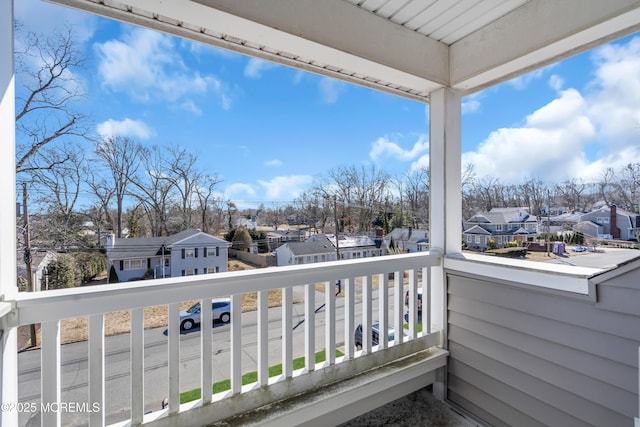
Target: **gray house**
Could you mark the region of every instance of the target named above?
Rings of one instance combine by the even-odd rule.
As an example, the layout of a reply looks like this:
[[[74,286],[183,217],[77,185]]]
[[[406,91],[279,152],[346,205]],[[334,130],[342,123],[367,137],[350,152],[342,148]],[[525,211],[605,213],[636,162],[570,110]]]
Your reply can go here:
[[[121,282],[150,278],[174,277],[214,273],[227,271],[229,242],[195,229],[188,229],[171,236],[163,237],[115,239],[112,234],[107,241],[107,267],[109,271],[113,265]]]
[[[275,250],[277,261],[277,265],[280,266],[315,263],[336,260],[336,251],[334,246],[325,237],[324,240],[309,242],[288,242],[281,245]]]
[[[386,248],[391,248],[392,246],[396,249],[410,253],[416,252],[427,251],[429,250],[429,232],[425,229],[401,228],[395,228],[388,234],[383,239]]]
[[[495,240],[497,247],[503,247],[506,243],[514,241],[521,245],[535,240],[538,226],[536,217],[529,214],[527,208],[495,208],[488,212],[479,212],[463,224],[463,241],[467,248],[482,251],[488,249],[490,240]]]
[[[640,229],[640,215],[620,209],[613,205],[609,207],[604,207],[582,215],[577,225],[577,229],[586,235],[594,237],[622,240],[636,240]]]

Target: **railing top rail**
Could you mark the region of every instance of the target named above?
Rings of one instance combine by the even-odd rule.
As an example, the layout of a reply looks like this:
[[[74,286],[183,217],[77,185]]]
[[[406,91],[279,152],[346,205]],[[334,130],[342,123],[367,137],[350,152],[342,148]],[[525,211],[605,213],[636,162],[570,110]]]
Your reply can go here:
[[[443,255],[437,251],[389,256],[270,268],[194,276],[159,279],[151,281],[142,281],[31,293],[19,293],[15,300],[19,315],[18,321],[21,325],[128,309],[168,304],[174,302],[252,292],[341,279],[441,265]]]

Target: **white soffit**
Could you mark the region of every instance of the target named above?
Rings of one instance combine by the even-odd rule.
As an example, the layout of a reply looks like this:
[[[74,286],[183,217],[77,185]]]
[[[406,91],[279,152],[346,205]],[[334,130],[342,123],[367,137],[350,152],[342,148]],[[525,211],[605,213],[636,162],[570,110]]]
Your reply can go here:
[[[57,3],[235,51],[425,102],[429,101],[429,93],[443,86],[450,86],[466,95],[640,29],[640,0],[285,0],[49,0]]]

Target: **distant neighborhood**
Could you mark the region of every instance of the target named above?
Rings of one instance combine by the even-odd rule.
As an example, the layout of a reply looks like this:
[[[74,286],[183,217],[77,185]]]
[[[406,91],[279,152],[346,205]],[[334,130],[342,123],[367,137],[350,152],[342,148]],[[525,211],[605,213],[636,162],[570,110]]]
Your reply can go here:
[[[259,227],[256,220],[240,218],[230,234],[216,237],[193,227],[164,237],[127,237],[117,238],[111,233],[104,233],[101,244],[106,276],[102,283],[112,283],[228,272],[229,258],[237,258],[260,267],[273,266],[286,266],[383,256],[400,253],[429,251],[429,232],[427,228],[397,227],[385,234],[380,226],[367,233],[323,233],[306,224],[286,225],[277,230],[265,226]],[[464,250],[481,252],[506,247],[523,247],[535,250],[535,243],[547,240],[579,245],[590,243],[616,242],[619,246],[640,240],[640,215],[617,207],[602,204],[587,212],[562,212],[532,215],[527,207],[494,208],[488,211],[480,211],[464,221],[461,242]],[[30,261],[35,290],[50,289],[52,271],[58,274],[61,255],[52,250],[35,251]],[[26,289],[27,270],[25,260],[21,256],[18,260],[18,276],[22,278],[21,289]],[[85,272],[82,280],[87,282],[99,273],[90,274]],[[234,235],[232,242],[224,239]],[[247,230],[245,235],[238,230]]]

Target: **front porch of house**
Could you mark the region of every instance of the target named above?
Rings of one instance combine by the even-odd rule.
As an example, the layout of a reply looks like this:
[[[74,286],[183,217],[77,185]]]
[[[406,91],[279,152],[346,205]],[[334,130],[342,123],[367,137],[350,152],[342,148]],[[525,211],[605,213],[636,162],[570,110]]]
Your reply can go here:
[[[97,410],[84,412],[80,422],[91,425],[203,425],[226,421],[243,424],[335,425],[432,383],[435,395],[491,425],[620,425],[639,424],[638,371],[640,269],[637,259],[609,272],[461,254],[461,98],[469,94],[639,29],[640,2],[631,0],[605,2],[585,0],[481,2],[473,13],[451,8],[451,32],[436,37],[405,25],[412,19],[421,19],[430,1],[413,0],[400,16],[387,16],[370,1],[304,1],[252,2],[176,0],[172,2],[55,0],[66,5],[429,103],[430,175],[430,252],[220,274],[214,276],[169,278],[142,284],[123,284],[36,293],[16,292],[15,133],[12,1],[0,5],[0,63],[0,140],[5,151],[0,169],[5,208],[0,210],[0,323],[1,337],[0,400],[14,406],[0,414],[2,426],[23,425],[30,417],[28,408],[38,412],[43,427],[72,423],[72,414],[58,410],[69,396],[60,340],[61,320],[84,315],[89,319],[83,402],[96,405]],[[206,307],[212,298],[231,295],[232,315],[223,339],[229,362],[219,367],[211,319],[204,310],[197,352],[189,355],[190,369],[186,371],[178,319],[180,302],[197,299]],[[114,396],[106,362],[104,314],[116,310],[130,311],[131,328],[126,364],[127,391]],[[21,398],[16,340],[18,325],[42,323],[38,392],[29,399]],[[163,356],[163,386],[147,383],[151,361],[145,348],[144,307],[167,305],[169,319]],[[181,404],[182,380],[195,371],[202,395],[193,401]],[[240,313],[241,294],[258,292],[258,309],[250,316]],[[223,369],[230,381],[229,390],[213,394],[213,371]],[[145,399],[157,387],[167,398],[167,408],[150,407]],[[275,310],[267,308],[266,294],[275,288],[282,294],[282,306]],[[111,419],[114,400],[124,401],[119,419]],[[354,331],[362,323],[362,350],[356,350]],[[372,326],[380,324],[379,346],[372,345]],[[335,299],[334,283],[341,280],[345,297]],[[244,384],[243,373],[256,371],[256,380]],[[417,300],[418,287],[427,301],[419,311]],[[269,367],[279,363],[282,373],[270,376]],[[300,291],[301,304],[293,304],[294,292]],[[294,370],[294,360],[302,357],[303,367]],[[316,363],[317,352],[324,351],[326,359]],[[394,326],[395,336],[389,341],[388,325]],[[297,318],[305,321],[294,330]]]

